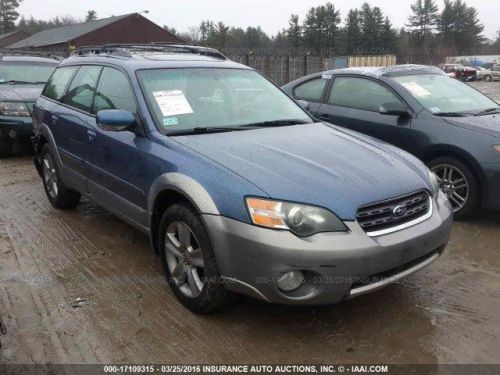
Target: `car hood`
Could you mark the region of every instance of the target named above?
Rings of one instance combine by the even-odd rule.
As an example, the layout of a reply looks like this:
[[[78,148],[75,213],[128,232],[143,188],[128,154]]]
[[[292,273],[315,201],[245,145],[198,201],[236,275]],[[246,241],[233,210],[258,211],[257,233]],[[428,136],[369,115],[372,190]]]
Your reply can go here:
[[[357,209],[363,205],[384,200],[420,190],[431,188],[426,167],[418,159],[395,147],[384,144],[366,136],[324,124],[309,124],[293,126],[223,133],[183,136],[172,138],[184,145],[235,172],[268,194],[270,198],[310,204],[328,208],[344,220],[355,220]]]
[[[458,117],[448,118],[444,119],[449,123],[453,125],[462,127],[473,131],[477,131],[496,137],[500,137],[500,114],[491,114],[493,115],[476,116]]]
[[[43,89],[43,85],[18,85],[4,84],[0,86],[0,101],[14,101],[35,102],[41,94]]]

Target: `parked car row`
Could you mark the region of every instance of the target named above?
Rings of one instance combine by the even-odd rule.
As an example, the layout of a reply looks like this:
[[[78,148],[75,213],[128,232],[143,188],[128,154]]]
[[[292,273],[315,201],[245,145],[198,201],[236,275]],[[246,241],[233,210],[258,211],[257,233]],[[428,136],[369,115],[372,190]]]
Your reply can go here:
[[[450,236],[454,211],[461,216],[470,213],[478,203],[498,204],[500,150],[495,122],[498,104],[470,88],[446,76],[441,70],[418,66],[332,71],[310,76],[285,86],[284,92],[251,68],[232,62],[216,50],[193,46],[157,45],[135,46],[119,45],[81,49],[59,64],[45,86],[33,109],[35,163],[51,205],[59,209],[76,208],[82,196],[93,200],[147,234],[162,263],[168,283],[179,301],[194,312],[207,313],[232,303],[236,292],[274,303],[297,304],[331,304],[375,290],[427,266],[441,256]],[[411,152],[428,163],[432,171]]]
[[[489,69],[482,67],[475,66],[475,67],[464,66],[460,64],[443,64],[439,67],[449,76],[466,82],[480,80],[487,82],[491,82],[500,79],[500,65],[494,65]]]

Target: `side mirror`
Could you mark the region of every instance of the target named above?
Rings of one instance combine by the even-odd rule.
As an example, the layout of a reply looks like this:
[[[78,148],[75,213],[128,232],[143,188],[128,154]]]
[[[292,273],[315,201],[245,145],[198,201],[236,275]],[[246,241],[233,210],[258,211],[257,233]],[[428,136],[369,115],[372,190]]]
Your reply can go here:
[[[305,110],[309,112],[311,108],[310,107],[310,103],[309,103],[306,101],[298,99],[295,100],[298,105]]]
[[[130,112],[125,110],[102,110],[97,113],[96,120],[97,126],[102,129],[106,131],[120,132],[121,131],[129,130],[136,124],[136,120],[134,115]]]
[[[407,108],[400,102],[388,102],[379,107],[379,112],[380,114],[387,115],[402,116],[406,117],[410,115]]]

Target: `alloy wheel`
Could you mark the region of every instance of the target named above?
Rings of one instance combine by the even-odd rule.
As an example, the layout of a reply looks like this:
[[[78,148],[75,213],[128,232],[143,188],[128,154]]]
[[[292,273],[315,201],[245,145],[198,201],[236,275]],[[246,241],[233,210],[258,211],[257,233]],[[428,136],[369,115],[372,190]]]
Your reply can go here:
[[[431,170],[437,177],[439,181],[440,188],[450,201],[453,208],[453,212],[457,212],[463,208],[466,205],[469,198],[469,193],[470,189],[468,181],[462,172],[457,168],[451,165],[443,164],[434,166]]]
[[[203,254],[200,244],[190,227],[184,222],[177,221],[172,223],[168,226],[165,241],[165,252],[167,264],[174,283],[185,296],[192,298],[196,298],[201,294],[204,284],[204,267],[205,269]]]
[[[58,195],[59,191],[58,184],[57,174],[55,169],[53,160],[50,154],[46,153],[43,158],[43,177],[46,188],[49,195],[52,199],[56,199]]]

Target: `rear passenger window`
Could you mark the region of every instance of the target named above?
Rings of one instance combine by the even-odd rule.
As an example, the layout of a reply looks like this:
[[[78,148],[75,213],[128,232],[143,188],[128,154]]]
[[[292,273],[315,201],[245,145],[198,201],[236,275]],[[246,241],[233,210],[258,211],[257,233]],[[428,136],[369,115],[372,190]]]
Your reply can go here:
[[[391,91],[382,85],[369,79],[350,77],[336,77],[334,82],[328,103],[334,105],[358,109],[377,112],[383,104],[391,102],[400,102],[400,99],[395,96]]]
[[[113,68],[105,67],[102,73],[95,97],[94,108],[94,114],[102,110],[115,109],[120,109],[129,111],[136,115],[137,111],[137,108],[134,94],[129,81],[123,72]]]
[[[328,80],[320,77],[315,79],[310,80],[296,87],[294,91],[294,98],[298,99],[315,102],[320,101],[325,87],[328,81]]]
[[[102,68],[98,66],[82,66],[74,78],[65,96],[65,103],[76,108],[90,113],[91,111],[96,86]]]
[[[64,96],[65,90],[70,80],[74,73],[78,68],[74,66],[69,66],[67,67],[63,67],[56,69],[54,73],[47,83],[43,91],[42,95],[51,99],[59,101]]]

